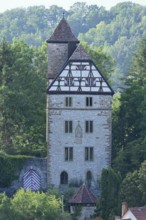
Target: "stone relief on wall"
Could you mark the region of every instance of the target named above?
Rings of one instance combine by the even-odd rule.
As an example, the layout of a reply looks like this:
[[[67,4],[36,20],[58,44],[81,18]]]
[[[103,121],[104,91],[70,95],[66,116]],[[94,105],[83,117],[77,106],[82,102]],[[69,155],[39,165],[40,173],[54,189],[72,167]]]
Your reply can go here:
[[[77,144],[81,144],[82,142],[83,133],[82,135],[82,129],[80,125],[80,121],[78,121],[78,125],[76,126],[75,133],[75,143]]]

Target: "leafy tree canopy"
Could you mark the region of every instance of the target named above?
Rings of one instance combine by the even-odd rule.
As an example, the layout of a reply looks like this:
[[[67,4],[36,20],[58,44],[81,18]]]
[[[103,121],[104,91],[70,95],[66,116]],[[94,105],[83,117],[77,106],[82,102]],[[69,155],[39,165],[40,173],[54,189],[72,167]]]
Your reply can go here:
[[[61,197],[56,197],[55,195],[51,194],[46,194],[42,192],[36,192],[28,191],[30,190],[25,191],[22,189],[18,191],[17,191],[13,198],[9,198],[4,194],[0,194],[0,214],[1,212],[0,218],[1,220],[5,219],[10,220],[14,220],[12,219],[19,220],[26,219],[30,220],[34,220],[34,219],[38,220],[42,219],[43,220],[48,220],[46,219],[52,220],[56,219],[57,220],[70,220],[70,216],[66,213],[62,213],[62,206]]]
[[[11,44],[3,40],[0,45],[0,89],[0,149],[12,154],[17,153],[41,156],[45,155],[46,150],[45,143],[45,114],[46,96],[45,92],[46,86],[46,82],[45,73],[47,73],[47,57],[46,46],[44,45],[40,48],[36,48],[30,47],[21,41],[15,41]]]
[[[123,84],[121,78],[127,77],[127,73],[131,62],[131,54],[135,49],[137,44],[142,37],[146,36],[146,7],[129,2],[120,3],[113,7],[108,11],[103,7],[99,7],[96,5],[88,5],[84,2],[77,2],[71,6],[69,10],[67,11],[60,7],[53,5],[48,9],[43,6],[37,6],[10,10],[0,14],[0,25],[1,29],[0,38],[1,40],[4,36],[7,41],[12,41],[15,39],[19,39],[24,41],[30,45],[40,46],[52,33],[58,22],[62,19],[63,13],[65,13],[65,17],[69,23],[74,33],[82,42],[86,42],[92,48],[102,47],[103,50],[115,60],[116,66],[110,78],[114,88],[119,88]]]

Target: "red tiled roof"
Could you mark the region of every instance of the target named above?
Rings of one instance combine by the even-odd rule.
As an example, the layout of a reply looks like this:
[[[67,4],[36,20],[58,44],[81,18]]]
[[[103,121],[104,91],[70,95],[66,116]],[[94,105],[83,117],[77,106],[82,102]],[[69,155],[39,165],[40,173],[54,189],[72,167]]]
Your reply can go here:
[[[47,40],[48,43],[57,42],[79,42],[77,38],[76,38],[72,32],[70,27],[65,19],[63,18],[59,23],[51,37]]]
[[[146,206],[142,207],[137,207],[128,209],[133,213],[133,214],[136,218],[138,220],[146,220]]]
[[[85,205],[89,204],[90,205],[95,205],[96,203],[96,199],[94,195],[88,190],[85,184],[83,184],[79,189],[77,193],[73,196],[69,203],[72,204],[76,205],[78,204]]]
[[[89,56],[82,45],[78,45],[78,46],[75,50],[72,55],[69,59],[70,60],[75,60],[73,61],[78,60],[91,60],[90,56]]]

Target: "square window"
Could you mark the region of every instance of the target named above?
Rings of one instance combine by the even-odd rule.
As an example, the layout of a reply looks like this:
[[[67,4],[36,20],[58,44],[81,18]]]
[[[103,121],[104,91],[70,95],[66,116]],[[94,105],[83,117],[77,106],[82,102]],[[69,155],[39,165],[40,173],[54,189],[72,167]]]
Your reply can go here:
[[[93,101],[92,97],[86,97],[86,105],[87,107],[91,107],[93,105]]]

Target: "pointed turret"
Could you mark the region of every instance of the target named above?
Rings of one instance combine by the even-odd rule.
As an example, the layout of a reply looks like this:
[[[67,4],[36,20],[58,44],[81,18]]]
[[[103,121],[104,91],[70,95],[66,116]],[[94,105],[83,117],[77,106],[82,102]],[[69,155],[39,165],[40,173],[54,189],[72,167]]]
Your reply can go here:
[[[48,79],[53,79],[58,75],[66,61],[67,61],[72,54],[76,48],[76,47],[79,42],[72,32],[70,27],[64,17],[63,18],[58,25],[55,30],[51,37],[47,40],[48,46]]]
[[[65,43],[70,42],[74,42],[79,43],[78,39],[76,38],[72,32],[70,27],[66,20],[65,19],[64,17],[59,23],[51,37],[47,40],[47,43],[56,43],[67,42]]]

